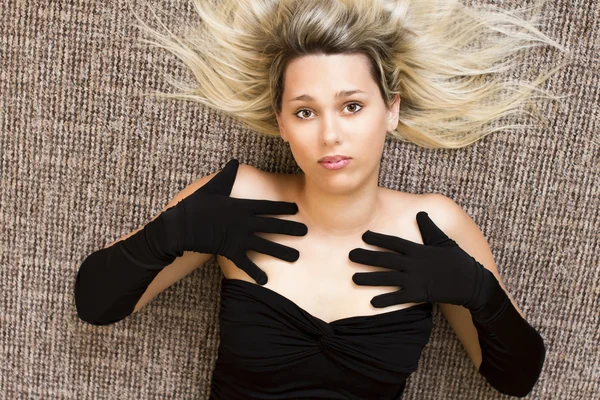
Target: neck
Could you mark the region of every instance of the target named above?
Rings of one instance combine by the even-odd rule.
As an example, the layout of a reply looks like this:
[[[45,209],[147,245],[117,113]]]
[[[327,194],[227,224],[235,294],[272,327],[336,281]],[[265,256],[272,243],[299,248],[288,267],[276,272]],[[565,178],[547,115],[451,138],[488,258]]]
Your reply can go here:
[[[311,231],[330,236],[346,238],[362,235],[377,218],[381,205],[381,200],[379,196],[378,179],[378,169],[369,178],[352,189],[335,191],[325,182],[320,183],[311,180],[303,174],[300,175],[296,202]]]

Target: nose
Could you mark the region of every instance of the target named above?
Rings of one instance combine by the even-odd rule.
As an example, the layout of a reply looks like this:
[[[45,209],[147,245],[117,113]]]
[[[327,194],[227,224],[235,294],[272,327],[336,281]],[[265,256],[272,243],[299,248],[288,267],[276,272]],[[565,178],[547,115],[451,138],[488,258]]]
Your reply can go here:
[[[335,116],[330,116],[330,115],[323,118],[323,123],[321,135],[324,144],[330,144],[340,142],[342,138],[341,130],[338,121]]]

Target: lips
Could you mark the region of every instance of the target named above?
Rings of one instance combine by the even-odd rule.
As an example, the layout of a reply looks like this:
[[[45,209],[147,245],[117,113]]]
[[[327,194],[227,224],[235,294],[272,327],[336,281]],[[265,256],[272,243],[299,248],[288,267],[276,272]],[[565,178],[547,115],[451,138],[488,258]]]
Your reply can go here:
[[[340,160],[349,159],[350,157],[342,155],[335,155],[333,156],[327,156],[322,158],[317,162],[321,163],[326,162],[330,163],[334,163],[340,161]]]

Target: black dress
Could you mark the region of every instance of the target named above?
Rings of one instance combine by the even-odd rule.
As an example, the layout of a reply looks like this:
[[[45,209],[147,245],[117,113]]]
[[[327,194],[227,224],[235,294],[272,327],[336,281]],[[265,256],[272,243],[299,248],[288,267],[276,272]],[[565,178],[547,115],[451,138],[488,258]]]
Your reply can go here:
[[[375,315],[348,317],[328,323],[304,310],[291,300],[268,288],[244,280],[223,278],[221,287],[220,340],[217,360],[212,380],[211,399],[329,399],[371,399],[394,400],[401,398],[407,377],[416,370],[422,350],[429,341],[432,327],[432,303],[424,303],[403,309]]]

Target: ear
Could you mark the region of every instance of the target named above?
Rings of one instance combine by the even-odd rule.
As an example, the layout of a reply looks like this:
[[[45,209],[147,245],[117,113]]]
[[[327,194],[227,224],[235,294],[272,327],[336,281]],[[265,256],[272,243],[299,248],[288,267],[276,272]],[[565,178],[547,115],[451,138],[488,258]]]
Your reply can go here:
[[[399,112],[400,100],[401,102],[400,95],[396,94],[389,110],[388,111],[388,132],[392,132],[397,128],[399,121]]]

